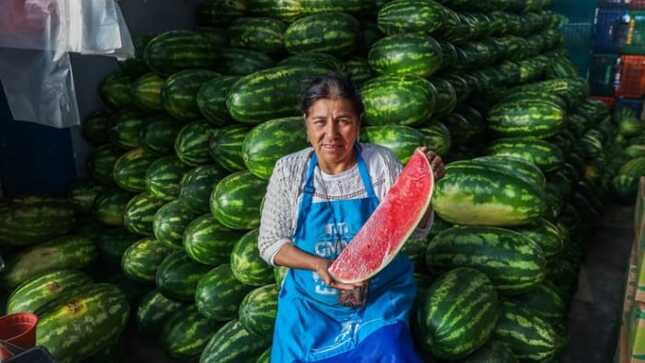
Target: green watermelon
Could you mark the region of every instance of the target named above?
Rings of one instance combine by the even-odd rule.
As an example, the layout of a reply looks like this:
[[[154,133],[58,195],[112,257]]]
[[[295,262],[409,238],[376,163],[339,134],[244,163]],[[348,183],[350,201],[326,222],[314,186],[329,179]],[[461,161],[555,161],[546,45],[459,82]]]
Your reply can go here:
[[[141,113],[132,111],[124,111],[115,115],[115,122],[110,132],[110,138],[112,143],[124,149],[133,149],[141,146],[141,131],[145,126],[147,122]]]
[[[75,212],[73,205],[70,201],[51,197],[27,196],[14,198],[10,200],[0,200],[0,246],[23,246],[43,242],[55,237],[63,235],[71,231],[76,223]]]
[[[200,3],[197,10],[197,22],[201,25],[226,25],[232,20],[243,16],[248,12],[247,1],[243,0],[213,0]]]
[[[236,76],[221,76],[205,82],[198,91],[196,100],[200,111],[207,121],[214,126],[223,126],[229,122],[231,118],[226,107],[226,97],[230,89],[239,78]]]
[[[364,84],[361,90],[365,111],[363,116],[365,121],[368,125],[383,125],[388,124],[409,125],[418,124],[428,119],[435,110],[436,100],[436,89],[429,81],[413,75],[387,75],[375,78]]]
[[[271,353],[271,348],[269,348],[257,359],[255,363],[270,363]]]
[[[457,224],[491,225],[496,226],[506,225],[508,226],[521,225],[535,221],[545,213],[546,209],[543,186],[516,173],[509,172],[502,167],[495,167],[494,164],[469,161],[462,161],[449,164],[446,169],[446,176],[439,181],[435,188],[432,204],[435,211],[443,219],[449,222]]]
[[[355,57],[351,58],[345,62],[344,67],[346,71],[347,76],[351,79],[354,84],[359,87],[374,76],[367,60],[368,59]]]
[[[522,234],[511,230],[495,227],[469,227],[454,227],[441,232],[431,240],[426,251],[426,265],[436,269],[447,270],[458,267],[470,267],[486,273],[492,282],[499,291],[506,294],[516,294],[528,291],[543,281],[546,274],[546,260],[540,247],[530,239]]]
[[[195,168],[185,173],[180,183],[180,188],[179,199],[183,201],[191,210],[202,212],[209,212],[209,198],[212,191],[215,186],[226,174],[222,169],[214,165],[203,165]]]
[[[141,129],[141,142],[144,148],[148,150],[162,155],[173,153],[175,140],[182,126],[180,123],[168,116],[160,115],[150,119],[148,123]]]
[[[201,314],[210,319],[217,321],[227,321],[237,317],[239,307],[244,298],[254,288],[238,281],[233,274],[229,264],[221,264],[211,270],[199,280],[195,293],[195,303]]]
[[[303,67],[307,67],[322,68],[331,71],[342,71],[344,67],[341,61],[333,55],[322,53],[306,52],[308,53],[301,53],[292,55],[284,59],[278,63],[278,66]]]
[[[123,109],[133,105],[133,100],[131,86],[133,80],[129,75],[125,74],[120,71],[117,71],[110,74],[101,82],[99,91],[102,101],[108,106],[115,109]]]
[[[537,315],[531,310],[518,306],[507,304],[503,304],[499,321],[495,333],[498,340],[507,344],[511,349],[515,357],[520,360],[541,361],[548,361],[554,358],[558,350],[563,343],[551,324]]]
[[[243,232],[230,229],[222,225],[213,218],[212,214],[209,213],[196,219],[189,224],[184,233],[183,242],[186,253],[194,260],[205,265],[216,266],[228,262],[234,245],[242,236]]]
[[[157,269],[155,279],[156,285],[159,290],[165,296],[180,301],[185,301],[190,302],[194,301],[195,293],[198,282],[209,271],[210,267],[193,261],[184,251],[177,251],[165,257]]]
[[[146,192],[159,199],[170,201],[178,197],[180,190],[180,182],[184,174],[190,170],[188,166],[184,164],[175,156],[168,156],[155,160],[147,169],[145,178],[146,188]]]
[[[242,76],[254,73],[258,71],[272,67],[276,64],[273,59],[264,53],[255,50],[235,48],[226,48],[221,53],[221,60],[218,69],[221,73],[232,75]]]
[[[258,230],[256,229],[245,234],[235,245],[230,257],[231,265],[231,269],[235,277],[244,284],[252,286],[261,286],[274,282],[273,272],[271,266],[266,263],[260,256],[258,248]]]
[[[137,327],[139,331],[151,335],[156,335],[160,333],[164,324],[175,312],[180,310],[183,305],[184,304],[167,298],[157,290],[155,290],[148,293],[141,302],[138,307],[136,318]]]
[[[392,151],[399,161],[403,164],[407,163],[417,147],[424,145],[425,139],[424,135],[416,129],[410,127],[397,125],[386,125],[382,126],[372,126],[366,127],[362,130],[361,141],[379,145],[387,148]]]
[[[277,53],[284,49],[284,34],[288,26],[282,20],[266,17],[242,17],[234,21],[229,27],[227,31],[231,46],[237,48],[245,48],[267,53]]]
[[[152,238],[145,238],[135,243],[128,248],[123,255],[121,263],[122,270],[128,277],[138,281],[147,282],[154,282],[157,270],[164,258],[174,252],[175,250]]]
[[[564,161],[562,151],[554,145],[542,140],[527,138],[504,138],[496,141],[489,147],[489,154],[500,156],[508,156],[522,158],[540,167],[543,171],[548,172],[558,169]]]
[[[430,76],[438,71],[443,63],[442,49],[439,43],[431,37],[414,34],[398,34],[383,38],[374,43],[369,51],[368,58],[370,65],[375,72],[382,74],[407,75],[409,74],[424,77]]]
[[[530,137],[545,138],[556,134],[564,124],[566,119],[566,109],[550,101],[539,98],[523,99],[518,101],[506,102],[497,105],[492,108],[487,117],[489,128],[496,133],[505,137]]]
[[[437,2],[431,1],[407,0],[397,0],[389,2],[379,9],[378,16],[378,25],[380,30],[389,35],[404,33],[425,33],[430,34],[440,29],[443,25],[445,14],[445,8]]]
[[[276,284],[271,284],[256,289],[251,292],[245,297],[240,306],[239,313],[239,320],[241,325],[250,333],[260,336],[265,336],[272,335],[274,328],[274,324],[277,312],[278,290]]]
[[[197,94],[202,84],[219,76],[219,74],[213,71],[202,69],[191,69],[178,72],[168,77],[164,86],[161,91],[161,102],[165,111],[173,117],[180,120],[193,120],[201,117],[196,99]]]
[[[153,224],[153,231],[155,238],[164,244],[172,248],[179,249],[183,248],[183,235],[184,231],[190,222],[195,219],[200,215],[199,211],[192,210],[189,205],[181,200],[175,200],[164,205],[155,213]]]
[[[25,281],[12,292],[7,301],[7,306],[6,313],[11,314],[21,312],[34,312],[49,302],[54,300],[69,290],[90,284],[91,280],[86,274],[79,271],[68,269],[63,269],[40,275]]]
[[[211,212],[218,222],[225,226],[233,229],[246,230],[259,226],[261,210],[261,203],[266,192],[267,182],[260,179],[245,171],[232,174],[224,178],[217,184],[210,197],[210,208]]]
[[[270,344],[271,340],[271,335],[256,336],[246,331],[238,320],[232,320],[219,329],[211,339],[201,355],[200,359],[200,363],[250,363],[255,362],[258,358]]]
[[[92,211],[96,197],[105,190],[103,187],[90,181],[78,181],[70,185],[69,198],[79,212],[88,213]],[[60,223],[55,227],[60,229]]]
[[[304,15],[324,13],[342,12],[355,13],[364,9],[365,5],[363,0],[301,0]]]
[[[38,327],[36,331],[36,345],[45,347],[58,363],[71,363],[81,361],[89,357],[108,346],[124,331],[129,317],[130,307],[124,294],[116,286],[109,284],[91,284],[77,293],[69,296],[39,315]]]
[[[305,123],[302,117],[290,117],[288,118],[278,119],[265,122],[252,129],[245,137],[242,148],[242,154],[244,162],[248,170],[254,175],[262,179],[268,180],[277,161],[284,156],[305,148],[308,146]]]
[[[284,43],[288,52],[293,54],[310,52],[319,53],[328,53],[342,57],[351,54],[357,47],[358,41],[357,36],[359,32],[359,22],[352,16],[345,13],[338,12],[334,13],[323,13],[303,17],[290,24],[284,35]]]
[[[446,157],[452,145],[452,140],[450,132],[444,124],[440,122],[433,122],[418,130],[423,134],[425,140],[424,145],[442,157]]]
[[[126,250],[141,237],[135,234],[134,234],[123,228],[111,228],[102,230],[94,236],[95,243],[99,250],[101,259],[108,263],[109,265],[120,266],[122,257]]]
[[[96,148],[88,163],[88,169],[93,179],[99,183],[105,185],[114,185],[113,174],[114,165],[122,153],[114,146],[110,144],[106,144]]]
[[[200,33],[182,30],[178,30],[160,34],[151,40],[145,48],[144,53],[144,57],[147,64],[155,73],[163,75],[169,75],[185,69],[200,68],[211,68],[217,63],[218,53],[216,47],[204,33]]]
[[[82,136],[91,144],[96,146],[104,144],[110,141],[109,138],[109,132],[113,125],[113,118],[109,113],[103,112],[96,112],[91,114],[86,118],[83,121],[81,125]]]
[[[149,236],[153,234],[153,226],[154,216],[158,209],[162,207],[167,202],[163,200],[150,195],[146,193],[141,193],[134,197],[127,203],[123,220],[124,226],[130,231],[140,235]]]
[[[536,288],[526,294],[515,296],[508,300],[510,303],[532,310],[534,314],[548,321],[558,321],[566,318],[567,310],[567,306],[557,290],[554,284],[547,280],[544,281],[544,282],[536,286]]]
[[[115,163],[113,173],[113,178],[116,184],[122,189],[133,192],[143,192],[146,188],[146,172],[148,168],[158,157],[158,155],[143,148],[138,148],[130,151],[120,157]]]
[[[210,163],[212,160],[209,153],[209,142],[214,130],[213,130],[208,122],[204,121],[195,121],[184,126],[179,133],[175,142],[175,151],[180,160],[184,163],[193,167]]]
[[[107,190],[97,196],[94,207],[95,218],[104,224],[114,226],[122,226],[124,222],[124,218],[128,202],[132,199],[133,194],[125,191],[117,190]]]
[[[434,282],[428,292],[417,315],[418,323],[424,337],[422,341],[424,349],[432,352],[433,356],[444,359],[455,360],[465,357],[484,345],[495,330],[499,314],[499,306],[497,292],[486,275],[474,269],[468,268],[458,268],[447,273]]]
[[[196,360],[212,336],[221,326],[214,324],[200,314],[194,304],[181,308],[170,316],[168,320],[164,323],[161,334],[161,345],[165,352],[173,359],[188,360],[192,361]]]
[[[134,98],[134,102],[142,111],[163,111],[163,106],[161,102],[161,90],[167,80],[154,73],[147,73],[132,83],[132,94]]]
[[[563,251],[567,236],[555,225],[544,218],[535,224],[514,229],[531,239],[540,246],[544,253],[545,257],[551,257]]]
[[[506,344],[492,338],[485,346],[463,360],[463,363],[518,363],[511,350]]]
[[[455,89],[452,85],[452,83],[446,80],[437,78],[431,81],[436,90],[436,109],[433,115],[435,118],[439,119],[448,115],[452,113],[455,109],[457,105],[457,94]]]
[[[243,77],[234,84],[228,94],[226,103],[229,112],[234,119],[240,122],[253,124],[272,119],[288,116],[294,116],[298,114],[298,105],[301,89],[307,82],[316,77],[327,75],[329,70],[322,68],[279,66],[254,73]]]
[[[243,142],[250,129],[244,126],[230,126],[215,130],[209,142],[209,149],[211,157],[218,164],[225,169],[231,172],[240,171],[246,169],[242,155]]]
[[[283,282],[287,275],[289,271],[289,268],[282,266],[275,266],[273,270],[274,280],[277,286],[280,287],[282,286]]]

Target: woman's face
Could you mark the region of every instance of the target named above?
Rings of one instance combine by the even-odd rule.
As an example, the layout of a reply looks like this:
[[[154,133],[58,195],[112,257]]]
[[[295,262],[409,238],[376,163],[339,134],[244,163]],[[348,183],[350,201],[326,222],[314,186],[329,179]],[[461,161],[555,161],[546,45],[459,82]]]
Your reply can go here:
[[[332,167],[345,162],[345,163],[353,159],[353,146],[358,139],[360,126],[360,117],[356,113],[352,104],[349,100],[342,98],[332,98],[328,99],[320,99],[312,104],[306,117],[307,136],[315,151],[319,159],[326,164]]]

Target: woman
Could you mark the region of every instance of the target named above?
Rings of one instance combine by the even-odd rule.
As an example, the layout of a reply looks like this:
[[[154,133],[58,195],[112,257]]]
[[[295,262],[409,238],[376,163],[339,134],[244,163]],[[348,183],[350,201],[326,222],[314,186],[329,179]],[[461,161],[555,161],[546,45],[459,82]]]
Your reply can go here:
[[[290,267],[280,292],[272,352],[272,363],[312,362],[421,362],[414,350],[407,322],[416,291],[412,273],[413,266],[407,257],[400,255],[387,267],[365,284],[347,285],[334,281],[328,271],[329,266],[366,221],[401,173],[402,166],[390,151],[382,147],[358,143],[363,107],[360,97],[349,81],[335,74],[315,80],[305,92],[301,107],[305,120],[308,139],[312,147],[284,157],[277,163],[270,180],[263,208],[258,245],[262,256],[270,265]],[[425,149],[437,178],[443,176],[443,164],[440,158]],[[431,224],[431,212],[421,220],[415,237],[426,237]],[[343,298],[363,293],[364,306],[347,306]]]

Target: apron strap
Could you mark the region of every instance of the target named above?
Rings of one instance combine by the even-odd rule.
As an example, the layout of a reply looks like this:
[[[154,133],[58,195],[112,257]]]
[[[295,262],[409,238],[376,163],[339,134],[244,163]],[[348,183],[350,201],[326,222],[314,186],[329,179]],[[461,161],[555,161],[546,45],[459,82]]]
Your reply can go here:
[[[312,151],[312,156],[309,163],[306,176],[303,196],[298,213],[298,221],[296,227],[295,235],[298,235],[300,231],[304,226],[307,213],[309,211],[312,204],[314,192],[314,172],[317,165],[317,155]]]
[[[375,194],[367,168],[363,158],[362,159],[361,150],[362,152],[360,145],[357,144],[355,148],[357,156],[358,167],[362,182],[366,190],[367,194],[369,198],[374,198],[378,199]]]

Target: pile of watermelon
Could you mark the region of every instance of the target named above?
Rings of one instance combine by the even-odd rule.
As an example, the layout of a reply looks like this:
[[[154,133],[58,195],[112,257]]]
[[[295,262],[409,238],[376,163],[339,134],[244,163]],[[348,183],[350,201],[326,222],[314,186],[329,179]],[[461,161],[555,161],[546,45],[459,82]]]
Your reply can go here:
[[[592,227],[615,191],[628,200],[634,198],[635,180],[645,173],[645,141],[639,121],[589,98],[589,88],[566,57],[559,29],[561,17],[545,9],[548,0],[207,0],[198,8],[196,29],[173,31],[137,39],[137,59],[128,60],[102,82],[99,92],[107,108],[83,121],[83,136],[95,148],[88,163],[91,179],[72,184],[67,201],[33,197],[0,202],[0,245],[11,249],[8,267],[0,279],[10,293],[6,311],[35,311],[43,314],[38,339],[62,362],[92,358],[119,362],[123,344],[119,337],[129,319],[138,332],[154,338],[171,359],[206,362],[268,362],[279,287],[286,271],[266,264],[259,256],[257,242],[261,203],[276,160],[308,145],[297,101],[303,86],[312,78],[334,72],[350,75],[360,89],[365,103],[362,141],[387,146],[405,164],[417,146],[426,145],[449,161],[446,176],[437,183],[433,203],[435,215],[432,233],[426,240],[409,240],[402,251],[414,261],[418,286],[416,306],[410,322],[419,352],[429,361],[491,362],[556,362],[567,343],[567,310],[577,283],[577,274]],[[86,322],[85,331],[74,331],[66,325],[74,319]],[[70,336],[77,338],[81,347],[67,345]]]

